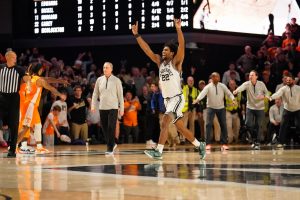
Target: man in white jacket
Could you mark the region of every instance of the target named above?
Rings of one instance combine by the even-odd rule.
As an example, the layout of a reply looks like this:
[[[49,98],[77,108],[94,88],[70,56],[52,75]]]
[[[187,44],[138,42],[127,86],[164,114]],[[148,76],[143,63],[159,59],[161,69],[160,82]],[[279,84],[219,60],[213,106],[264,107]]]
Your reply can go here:
[[[286,84],[286,85],[281,88],[274,94],[270,97],[270,100],[276,99],[280,97],[282,98],[284,107],[279,133],[279,142],[277,146],[277,148],[283,148],[283,144],[287,143],[286,142],[286,134],[289,127],[289,121],[294,120],[296,128],[297,134],[300,130],[300,86],[294,84],[294,79],[291,75],[287,75]]]

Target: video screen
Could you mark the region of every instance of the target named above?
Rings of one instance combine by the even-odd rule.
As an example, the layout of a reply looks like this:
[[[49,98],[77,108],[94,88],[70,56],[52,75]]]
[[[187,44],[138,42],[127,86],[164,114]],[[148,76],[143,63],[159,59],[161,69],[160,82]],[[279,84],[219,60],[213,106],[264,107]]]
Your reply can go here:
[[[269,14],[274,15],[273,25],[274,23],[274,35],[281,35],[285,30],[285,25],[290,22],[290,18],[295,18],[300,22],[300,12],[299,5],[296,0],[202,0],[198,7],[193,17],[193,29],[202,29],[244,33],[259,34],[267,34],[270,26]]]

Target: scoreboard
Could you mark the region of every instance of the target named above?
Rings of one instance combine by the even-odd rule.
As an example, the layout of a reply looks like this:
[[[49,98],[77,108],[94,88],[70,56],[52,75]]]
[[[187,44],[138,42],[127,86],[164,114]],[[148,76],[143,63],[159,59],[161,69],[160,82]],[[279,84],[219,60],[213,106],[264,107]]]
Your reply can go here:
[[[33,37],[40,37],[44,38],[51,37],[93,36],[100,35],[120,35],[131,34],[131,25],[139,21],[139,33],[166,33],[175,31],[173,21],[174,17],[182,19],[182,28],[186,30],[192,30],[193,23],[192,22],[193,15],[192,6],[192,0],[35,0],[31,2],[31,8],[30,12],[32,18],[30,31]]]

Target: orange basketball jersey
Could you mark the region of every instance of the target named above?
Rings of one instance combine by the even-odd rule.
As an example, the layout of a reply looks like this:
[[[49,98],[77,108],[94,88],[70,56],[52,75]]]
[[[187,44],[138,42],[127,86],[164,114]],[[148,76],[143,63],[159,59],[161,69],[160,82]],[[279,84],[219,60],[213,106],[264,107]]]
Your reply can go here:
[[[27,87],[26,83],[22,83],[20,90],[20,125],[23,126],[33,127],[34,123],[35,124],[41,123],[40,116],[38,110],[39,105],[42,91],[42,87],[37,86],[36,82],[41,77],[37,76],[33,76],[31,77],[30,86],[30,91]]]

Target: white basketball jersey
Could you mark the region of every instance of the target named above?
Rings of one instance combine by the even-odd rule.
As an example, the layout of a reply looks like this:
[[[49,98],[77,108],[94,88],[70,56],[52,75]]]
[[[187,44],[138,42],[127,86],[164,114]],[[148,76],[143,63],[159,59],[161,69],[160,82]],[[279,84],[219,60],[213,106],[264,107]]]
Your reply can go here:
[[[163,61],[161,64],[159,68],[159,76],[160,84],[162,92],[162,96],[165,98],[168,98],[173,97],[182,93],[181,82],[181,76],[180,72],[175,69],[171,61],[165,65],[164,65]]]

